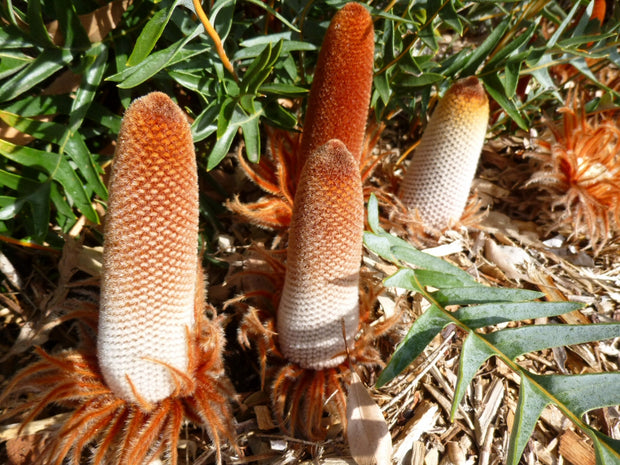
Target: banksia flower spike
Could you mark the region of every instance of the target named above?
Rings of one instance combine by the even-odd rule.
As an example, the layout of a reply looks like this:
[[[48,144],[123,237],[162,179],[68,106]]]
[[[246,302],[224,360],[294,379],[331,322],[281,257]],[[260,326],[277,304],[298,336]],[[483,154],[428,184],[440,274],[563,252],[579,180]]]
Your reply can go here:
[[[373,76],[374,52],[374,29],[372,19],[367,10],[360,3],[347,3],[333,18],[327,31],[320,52],[309,96],[304,124],[298,165],[301,170],[309,155],[333,138],[343,142],[360,164],[370,101]]]
[[[320,51],[309,96],[301,141],[277,131],[271,137],[271,155],[274,161],[262,159],[255,168],[240,158],[241,165],[251,179],[270,195],[253,204],[243,204],[237,198],[228,204],[230,209],[255,224],[279,229],[289,225],[297,182],[306,159],[317,149],[332,139],[340,139],[359,163],[365,179],[370,174],[377,158],[371,156],[371,148],[364,146],[373,75],[374,51],[374,29],[372,19],[365,7],[358,3],[347,3],[332,19]]]
[[[481,84],[475,76],[456,81],[439,102],[432,115],[410,162],[401,186],[400,197],[410,212],[418,212],[426,228],[430,230],[443,230],[459,220],[464,211],[486,133],[489,115],[488,98]]]
[[[362,250],[362,240],[364,211],[361,182],[357,162],[341,141],[332,140],[314,152],[303,170],[296,196],[287,254],[287,270],[277,315],[277,325],[280,348],[286,358],[304,368],[317,370],[338,365],[345,359],[345,350],[342,332],[342,320],[350,343],[357,331],[359,320],[359,278]]]
[[[91,442],[98,442],[91,462],[98,464],[145,464],[162,455],[175,465],[177,461],[176,445],[183,420],[187,418],[206,427],[219,450],[220,437],[232,440],[228,384],[224,376],[221,355],[223,336],[220,327],[205,318],[204,283],[197,256],[198,220],[198,196],[196,163],[189,125],[183,111],[163,93],[152,93],[132,103],[124,117],[111,175],[109,201],[105,228],[103,272],[96,352],[91,340],[84,340],[79,351],[50,355],[39,349],[41,360],[18,374],[3,397],[10,398],[24,392],[36,392],[32,398],[12,412],[29,412],[23,424],[33,419],[51,402],[75,409],[50,439],[40,462],[60,465],[67,456],[72,464],[81,463],[82,450]]]
[[[380,364],[378,355],[370,346],[367,338],[355,339],[361,323],[367,316],[367,309],[362,309],[360,319],[360,271],[364,217],[362,185],[357,161],[342,142],[332,139],[314,152],[305,164],[296,193],[288,247],[286,275],[277,313],[277,345],[286,361],[273,382],[272,389],[275,415],[283,428],[292,432],[299,429],[307,438],[318,439],[324,437],[326,431],[320,420],[325,409],[337,414],[342,422],[346,422],[346,386],[350,373],[347,362],[343,326],[353,359],[359,363]]]

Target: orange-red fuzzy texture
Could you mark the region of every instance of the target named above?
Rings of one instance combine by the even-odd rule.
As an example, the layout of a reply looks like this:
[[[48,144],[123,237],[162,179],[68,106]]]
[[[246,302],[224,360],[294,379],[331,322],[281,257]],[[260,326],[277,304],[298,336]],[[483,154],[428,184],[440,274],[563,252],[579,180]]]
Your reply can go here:
[[[340,139],[359,162],[361,157],[370,100],[373,73],[374,51],[374,29],[372,19],[365,7],[358,3],[348,3],[336,13],[330,24],[322,44],[309,96],[304,124],[298,165],[301,170],[307,158],[318,148],[332,139]]]
[[[486,133],[489,115],[489,105],[487,95],[477,77],[469,77],[458,81],[448,90],[435,109],[410,162],[401,188],[400,197],[411,212],[417,210],[425,225],[432,229],[444,229],[460,219],[465,207]]]
[[[347,336],[350,342],[357,332],[359,321],[359,278],[362,250],[362,237],[364,224],[363,195],[358,163],[342,142],[333,139],[315,151],[304,166],[295,198],[287,255],[287,270],[277,315],[277,326],[280,349],[286,358],[302,367],[316,370],[337,365],[344,360],[345,347],[342,330],[343,321]]]
[[[183,111],[165,94],[156,92],[134,101],[125,114],[115,155],[110,184],[110,193],[106,218],[98,339],[98,356],[101,369],[107,384],[118,396],[128,401],[154,403],[170,395],[175,388],[170,367],[185,373],[188,363],[188,349],[187,330],[193,326],[197,262],[198,209],[197,168],[189,124]]]

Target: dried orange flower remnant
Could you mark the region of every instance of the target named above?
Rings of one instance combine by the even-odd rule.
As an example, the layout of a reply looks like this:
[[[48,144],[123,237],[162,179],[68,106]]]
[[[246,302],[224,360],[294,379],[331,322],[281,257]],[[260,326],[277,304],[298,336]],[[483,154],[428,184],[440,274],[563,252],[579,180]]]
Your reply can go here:
[[[559,127],[551,122],[548,126],[549,130],[534,142],[540,148],[530,155],[542,164],[528,182],[528,186],[536,186],[550,193],[550,207],[554,212],[554,228],[563,227],[573,236],[586,235],[594,249],[598,251],[609,239],[610,233],[620,230],[620,126],[616,120],[604,115],[587,116],[575,95],[570,104],[559,110],[563,115],[563,124]]]
[[[165,94],[152,93],[132,103],[124,118],[114,161],[105,234],[103,279],[100,316],[93,312],[88,322],[99,343],[85,335],[78,350],[52,355],[39,349],[41,360],[24,369],[14,379],[1,399],[16,402],[9,412],[11,416],[26,412],[23,425],[34,419],[51,403],[72,410],[66,419],[48,438],[44,452],[36,459],[40,464],[83,463],[82,452],[95,442],[90,463],[101,465],[144,464],[161,457],[173,465],[177,463],[177,446],[181,427],[185,418],[206,427],[218,449],[222,437],[233,441],[228,386],[221,358],[223,335],[220,326],[205,317],[204,280],[197,260],[198,198],[196,164],[189,124],[181,109]],[[30,394],[26,401],[19,399],[23,393]]]
[[[431,117],[407,170],[401,189],[400,196],[403,202],[411,212],[417,210],[425,224],[432,229],[444,229],[460,219],[466,204],[486,133],[489,115],[489,105],[487,96],[479,80],[475,76],[456,81],[439,102]]]

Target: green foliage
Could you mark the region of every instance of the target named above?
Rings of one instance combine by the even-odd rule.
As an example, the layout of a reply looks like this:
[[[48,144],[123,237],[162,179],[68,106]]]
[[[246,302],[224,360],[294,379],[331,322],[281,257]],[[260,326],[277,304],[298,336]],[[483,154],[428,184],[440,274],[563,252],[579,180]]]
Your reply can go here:
[[[237,142],[243,141],[248,159],[256,162],[264,151],[264,125],[294,130],[303,118],[282,103],[306,96],[319,46],[330,18],[345,2],[340,0],[307,4],[298,0],[284,0],[273,6],[258,0],[216,0],[207,12],[238,77],[232,76],[223,65],[213,43],[194,14],[191,0],[96,1],[33,0],[26,2],[5,2],[0,9],[0,107],[2,122],[33,137],[3,142],[0,160],[0,203],[0,234],[24,240],[54,242],[83,215],[96,222],[94,202],[107,199],[101,180],[102,166],[111,156],[109,145],[115,138],[123,111],[134,98],[156,89],[175,96],[193,118],[192,130],[204,169],[214,169]],[[413,119],[423,117],[435,91],[443,92],[454,79],[472,74],[480,76],[488,92],[502,108],[495,119],[497,127],[528,127],[548,102],[557,105],[558,92],[549,68],[567,62],[606,92],[588,105],[590,110],[619,96],[597,80],[593,66],[619,65],[618,42],[619,21],[610,18],[600,30],[589,19],[591,6],[579,1],[567,12],[558,1],[527,0],[513,1],[410,0],[396,3],[380,2],[368,7],[376,19],[376,51],[373,105],[377,119],[388,122],[396,112]],[[53,170],[43,154],[59,163]],[[55,24],[57,33],[49,34],[49,26]],[[74,174],[62,176],[68,165]],[[105,23],[111,16],[114,22],[107,29]]]
[[[368,204],[371,232],[364,233],[365,246],[386,260],[399,265],[399,270],[384,281],[386,287],[396,287],[421,294],[429,303],[429,307],[413,324],[377,381],[377,385],[381,386],[393,379],[420,355],[428,344],[449,324],[457,325],[465,334],[451,414],[453,420],[468,385],[484,362],[494,356],[499,358],[521,377],[520,396],[510,442],[508,464],[517,464],[544,408],[553,403],[594,441],[598,464],[612,464],[620,461],[620,442],[603,435],[588,426],[581,418],[588,410],[620,404],[620,392],[617,388],[620,378],[620,372],[576,375],[538,375],[520,366],[514,359],[524,354],[549,348],[609,339],[620,336],[620,323],[573,325],[552,324],[500,329],[485,334],[475,331],[501,323],[556,316],[579,309],[581,304],[569,302],[546,302],[537,300],[544,294],[526,290],[488,287],[477,282],[464,271],[440,259],[418,251],[406,242],[389,234],[380,228],[378,221],[378,204],[373,196]],[[447,311],[446,306],[461,306],[457,311]]]

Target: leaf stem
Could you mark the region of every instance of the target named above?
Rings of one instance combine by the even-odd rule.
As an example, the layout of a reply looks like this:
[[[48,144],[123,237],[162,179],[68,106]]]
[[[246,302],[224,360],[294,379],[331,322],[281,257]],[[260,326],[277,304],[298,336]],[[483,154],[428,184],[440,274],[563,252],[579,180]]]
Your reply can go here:
[[[218,55],[220,58],[224,66],[232,75],[237,83],[240,81],[229,59],[228,58],[224,49],[220,38],[203,9],[200,0],[192,0],[196,12],[207,33],[213,41]]]

